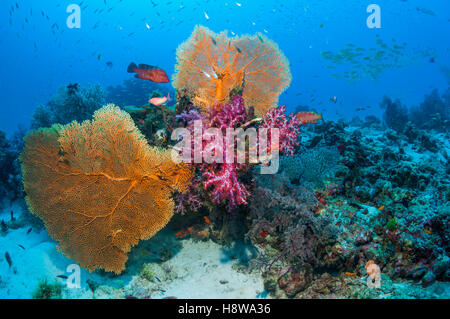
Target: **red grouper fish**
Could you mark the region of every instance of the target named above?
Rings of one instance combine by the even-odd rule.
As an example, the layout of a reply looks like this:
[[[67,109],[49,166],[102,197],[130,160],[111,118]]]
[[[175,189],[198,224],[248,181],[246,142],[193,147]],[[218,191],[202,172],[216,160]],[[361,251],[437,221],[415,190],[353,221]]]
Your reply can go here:
[[[128,67],[127,72],[130,73],[137,73],[135,76],[136,78],[145,79],[155,82],[160,83],[165,83],[169,82],[169,79],[167,75],[164,70],[155,66],[154,66],[143,64],[136,65],[136,64],[132,62]]]

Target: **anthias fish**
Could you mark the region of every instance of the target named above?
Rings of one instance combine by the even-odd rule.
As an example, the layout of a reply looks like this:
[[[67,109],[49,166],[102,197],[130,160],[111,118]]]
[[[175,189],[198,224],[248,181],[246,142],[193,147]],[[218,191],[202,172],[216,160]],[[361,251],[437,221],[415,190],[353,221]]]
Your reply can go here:
[[[170,93],[168,93],[167,96],[163,97],[155,97],[150,99],[149,102],[151,104],[156,106],[160,106],[166,103],[167,101],[171,101],[170,97]]]
[[[136,64],[132,62],[128,67],[127,73],[137,73],[135,76],[136,78],[145,79],[155,82],[160,83],[168,83],[169,79],[165,71],[158,67],[149,65],[143,64],[136,65]]]

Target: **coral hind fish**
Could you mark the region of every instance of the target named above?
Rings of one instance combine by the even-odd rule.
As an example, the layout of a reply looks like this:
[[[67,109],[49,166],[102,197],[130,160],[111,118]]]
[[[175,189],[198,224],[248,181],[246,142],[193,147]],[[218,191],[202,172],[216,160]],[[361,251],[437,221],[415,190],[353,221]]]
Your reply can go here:
[[[127,72],[130,73],[137,73],[135,76],[136,78],[145,79],[155,82],[160,83],[168,83],[169,79],[165,71],[158,67],[149,65],[143,64],[136,65],[136,64],[132,62],[128,67]]]
[[[313,112],[299,112],[294,115],[298,118],[298,119],[302,121],[303,124],[311,123],[313,124],[317,123],[318,120],[322,119],[322,115],[321,114],[317,114]]]

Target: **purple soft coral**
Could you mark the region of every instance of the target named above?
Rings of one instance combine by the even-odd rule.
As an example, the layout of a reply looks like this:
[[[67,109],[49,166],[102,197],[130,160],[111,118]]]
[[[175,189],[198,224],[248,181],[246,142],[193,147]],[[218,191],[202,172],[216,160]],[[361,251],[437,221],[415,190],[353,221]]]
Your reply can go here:
[[[232,102],[225,104],[221,105],[217,105],[211,109],[210,116],[210,127],[217,127],[221,129],[233,128],[239,123],[245,123],[247,116],[243,98],[239,94],[233,97]]]
[[[245,166],[235,163],[233,158],[233,163],[224,163],[217,171],[218,163],[214,163],[206,166],[203,175],[204,180],[203,185],[205,189],[214,186],[212,193],[212,198],[214,202],[219,203],[224,200],[228,202],[227,207],[229,211],[237,206],[243,204],[247,204],[246,198],[249,194],[244,185],[239,180],[237,174],[238,170]],[[209,120],[210,127],[216,127],[222,130],[229,128],[235,128],[238,123],[245,123],[247,116],[243,98],[239,95],[235,95],[230,103],[215,106],[211,110]],[[213,140],[205,143],[204,149],[214,149],[215,145],[218,141]],[[226,138],[224,137],[223,142],[224,149],[228,147]]]
[[[188,124],[196,120],[201,120],[205,117],[196,110],[194,109],[190,109],[192,110],[184,111],[178,115],[176,115],[176,118],[179,119],[183,120],[186,124]]]

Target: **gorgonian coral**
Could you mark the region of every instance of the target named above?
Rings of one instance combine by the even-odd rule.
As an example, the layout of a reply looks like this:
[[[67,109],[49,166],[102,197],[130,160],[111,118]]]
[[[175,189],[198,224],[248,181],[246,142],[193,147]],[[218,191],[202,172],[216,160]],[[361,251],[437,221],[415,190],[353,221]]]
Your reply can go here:
[[[172,161],[170,152],[150,147],[127,113],[112,105],[108,105],[94,113],[93,121],[73,122],[64,126],[56,125],[52,127],[31,132],[25,137],[25,147],[21,157],[24,187],[27,195],[27,202],[32,213],[40,217],[44,222],[51,237],[58,242],[63,252],[88,270],[102,269],[119,273],[124,269],[127,255],[131,248],[141,240],[150,238],[166,225],[173,215],[174,203],[170,196],[173,191],[185,191],[193,174],[186,164],[176,164]]]
[[[190,94],[194,104],[206,112],[212,105],[226,101],[234,88],[241,88],[246,106],[255,106],[255,112],[258,116],[262,116],[272,107],[276,105],[280,94],[288,87],[291,81],[291,76],[288,62],[276,43],[259,33],[253,36],[246,35],[241,37],[228,38],[226,31],[216,34],[202,26],[197,26],[188,40],[179,46],[177,53],[177,61],[176,72],[173,78],[173,86],[177,89],[186,89]]]

